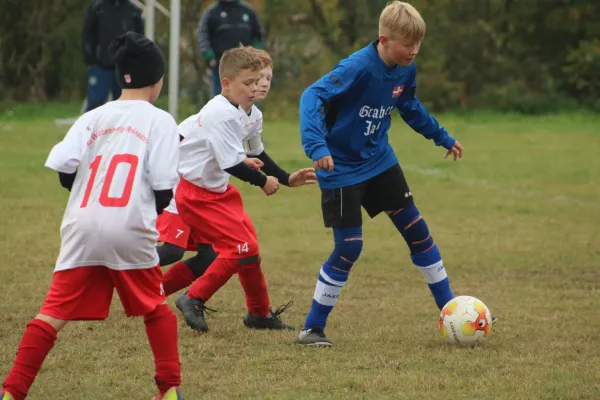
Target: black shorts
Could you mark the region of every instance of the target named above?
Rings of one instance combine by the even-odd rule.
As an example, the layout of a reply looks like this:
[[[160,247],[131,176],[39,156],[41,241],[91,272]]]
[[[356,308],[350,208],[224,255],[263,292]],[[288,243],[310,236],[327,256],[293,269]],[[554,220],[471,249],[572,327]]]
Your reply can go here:
[[[336,228],[362,226],[362,220],[361,205],[372,219],[381,212],[398,210],[413,203],[413,198],[401,168],[398,164],[372,178],[358,184],[336,189],[322,189],[322,212],[325,226]]]

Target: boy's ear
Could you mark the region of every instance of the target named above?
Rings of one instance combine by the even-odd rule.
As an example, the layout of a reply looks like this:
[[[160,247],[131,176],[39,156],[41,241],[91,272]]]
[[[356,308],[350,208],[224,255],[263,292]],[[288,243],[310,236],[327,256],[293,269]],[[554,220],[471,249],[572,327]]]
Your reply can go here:
[[[230,81],[228,78],[223,78],[221,82],[221,86],[225,88],[229,86],[231,82]]]
[[[383,45],[384,45],[389,41],[389,37],[388,37],[385,35],[380,35],[379,38],[380,43]]]

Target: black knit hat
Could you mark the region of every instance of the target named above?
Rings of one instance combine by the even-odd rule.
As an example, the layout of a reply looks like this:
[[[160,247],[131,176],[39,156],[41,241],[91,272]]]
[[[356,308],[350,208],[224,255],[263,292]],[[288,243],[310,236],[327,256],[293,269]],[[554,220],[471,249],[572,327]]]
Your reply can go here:
[[[109,54],[115,65],[116,74],[117,80],[122,88],[127,89],[133,89],[146,87],[155,84],[163,77],[165,70],[165,63],[163,55],[159,48],[149,39],[143,35],[133,32],[128,32],[119,36],[110,43],[108,50]]]

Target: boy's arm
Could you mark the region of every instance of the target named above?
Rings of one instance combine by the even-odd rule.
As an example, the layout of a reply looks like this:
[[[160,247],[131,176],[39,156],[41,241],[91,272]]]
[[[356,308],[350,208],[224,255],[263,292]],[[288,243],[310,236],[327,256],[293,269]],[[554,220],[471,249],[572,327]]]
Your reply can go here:
[[[261,153],[256,156],[259,160],[263,162],[263,165],[261,169],[266,175],[274,177],[278,179],[279,183],[286,186],[290,186],[290,174],[284,170],[263,150]]]
[[[177,168],[179,157],[179,136],[175,120],[169,114],[164,114],[150,136],[148,146],[148,163],[147,167],[148,177],[148,181],[153,190],[157,215],[160,215],[164,209],[168,206],[173,196],[173,189],[178,180]]]
[[[50,153],[46,162],[45,166],[58,172],[60,185],[69,191],[71,191],[73,185],[83,152],[86,140],[90,133],[89,123],[91,123],[90,112],[80,117],[69,130],[63,140],[54,146]]]
[[[413,75],[411,83],[398,100],[396,106],[405,122],[414,130],[422,135],[426,138],[434,141],[437,146],[442,146],[448,150],[452,149],[456,141],[448,133],[446,129],[439,125],[438,121],[430,115],[423,105],[419,101],[416,96],[416,70],[413,65]]]
[[[89,112],[78,119],[69,130],[63,140],[53,147],[45,163],[45,166],[58,172],[60,184],[70,191],[74,182],[76,175],[84,149],[86,139],[90,133],[88,125],[91,121]]]
[[[58,172],[59,178],[59,180],[61,184],[61,186],[68,190],[70,192],[74,183],[76,176],[76,172],[70,174],[62,172]]]
[[[343,61],[339,65],[305,90],[300,99],[300,127],[302,144],[306,155],[314,161],[330,155],[326,142],[325,137],[327,133],[327,128],[325,119],[326,107],[334,99],[348,91],[360,77],[361,72],[358,67]]]
[[[220,168],[231,175],[241,180],[256,186],[263,187],[267,182],[267,177],[258,171],[252,169],[243,162],[246,157],[243,147],[238,135],[235,133],[242,129],[241,124],[233,119],[219,121],[215,127],[217,133],[209,138],[209,143],[216,160]]]
[[[147,166],[148,182],[154,191],[172,190],[178,180],[177,168],[179,159],[179,136],[176,123],[171,115],[164,113],[159,120],[150,135],[148,145],[148,162]]]
[[[264,164],[259,168],[267,175],[272,176],[278,179],[279,183],[289,187],[289,182],[290,174],[284,170],[266,153],[262,139],[262,113],[257,109],[253,109],[252,113],[257,113],[260,115],[259,122],[256,129],[244,143],[244,149],[247,156],[259,159]]]

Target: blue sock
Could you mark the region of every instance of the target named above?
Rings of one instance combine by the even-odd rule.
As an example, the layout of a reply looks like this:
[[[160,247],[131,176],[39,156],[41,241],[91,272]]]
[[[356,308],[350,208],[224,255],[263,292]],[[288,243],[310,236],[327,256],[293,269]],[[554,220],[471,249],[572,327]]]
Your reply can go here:
[[[413,262],[421,271],[425,279],[439,309],[442,309],[447,302],[454,298],[446,272],[437,245],[433,245],[430,249],[422,253],[411,255],[411,258]]]
[[[414,265],[418,267],[427,283],[437,305],[440,309],[449,301],[454,298],[438,247],[434,243],[425,220],[423,219],[415,205],[411,204],[403,209],[391,215],[391,219],[405,240],[410,250],[412,261]]]
[[[334,235],[335,247],[332,253],[328,259],[323,265],[319,274],[310,310],[305,323],[304,330],[315,328],[325,329],[328,316],[337,301],[342,289],[347,282],[350,269],[359,256],[362,249],[362,227],[353,227],[351,228],[334,228]]]

